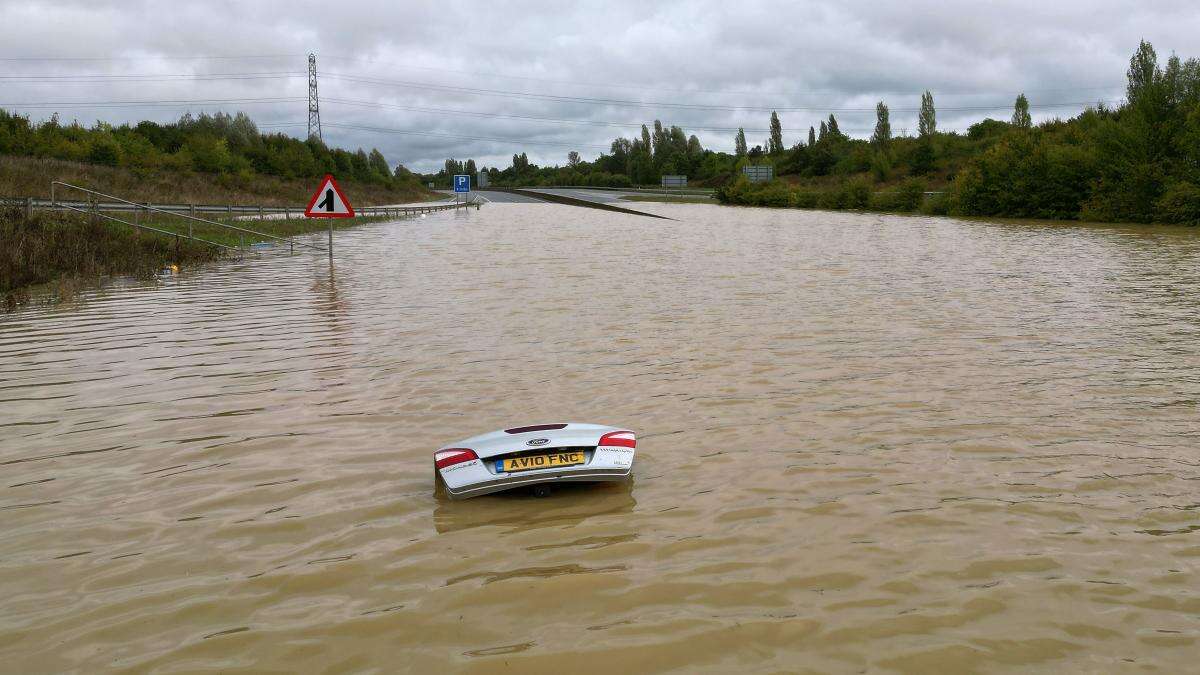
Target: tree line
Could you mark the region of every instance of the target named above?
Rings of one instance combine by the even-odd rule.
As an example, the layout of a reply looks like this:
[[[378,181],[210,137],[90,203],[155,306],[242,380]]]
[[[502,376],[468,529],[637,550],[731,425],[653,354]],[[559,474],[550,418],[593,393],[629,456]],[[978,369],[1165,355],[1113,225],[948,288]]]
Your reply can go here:
[[[56,114],[43,123],[35,124],[26,117],[0,109],[0,154],[51,158],[116,167],[127,167],[135,171],[164,170],[192,171],[213,174],[262,174],[286,178],[318,178],[328,172],[340,178],[366,182],[388,187],[413,187],[418,179],[402,166],[391,167],[378,149],[352,151],[328,147],[318,138],[301,140],[279,133],[263,134],[246,114],[183,115],[177,122],[162,124],[149,121],[114,126],[101,121],[88,128],[76,122],[63,125]]]
[[[1172,56],[1162,66],[1151,44],[1141,41],[1129,64],[1126,100],[1115,108],[1099,104],[1069,119],[1052,119],[1033,125],[1029,100],[1022,92],[1014,101],[1011,117],[1005,120],[986,119],[972,125],[965,133],[939,131],[933,93],[922,93],[915,136],[895,135],[887,103],[878,102],[874,130],[869,139],[854,139],[842,132],[834,115],[809,128],[805,137],[788,148],[784,146],[782,124],[774,111],[770,116],[768,137],[751,148],[742,127],[734,133],[732,154],[703,148],[696,136],[655,120],[652,130],[643,124],[639,137],[614,139],[609,150],[590,163],[569,152],[566,166],[537,167],[523,153],[515,154],[509,168],[480,167],[496,185],[589,185],[602,186],[657,185],[663,174],[687,174],[690,184],[718,186],[718,196],[727,203],[911,210],[921,206],[938,213],[1131,222],[1200,223],[1200,61]],[[780,179],[770,184],[749,184],[739,175],[742,165],[771,163]],[[469,173],[474,163],[448,160],[444,170],[425,177],[448,185],[450,173]],[[919,195],[932,186],[945,193],[928,205]]]
[[[919,206],[936,213],[1125,222],[1200,224],[1200,60],[1171,56],[1163,67],[1150,43],[1142,41],[1129,63],[1125,101],[1116,107],[1097,105],[1067,120],[1054,119],[1033,125],[1027,96],[1018,95],[1009,121],[987,119],[971,126],[965,135],[938,132],[932,93],[923,94],[916,138],[893,138],[887,105],[877,105],[875,130],[869,141],[851,140],[833,132],[834,119],[816,135],[810,128],[809,143],[796,145],[778,165],[779,173],[807,177],[833,175],[844,179],[820,192],[804,184],[753,185],[735,180],[719,191],[718,197],[727,203],[790,206],[818,205],[833,208],[875,208],[878,202],[897,203],[897,193],[913,194],[916,184],[934,178],[945,185],[945,194],[931,201],[900,199],[911,211]]]

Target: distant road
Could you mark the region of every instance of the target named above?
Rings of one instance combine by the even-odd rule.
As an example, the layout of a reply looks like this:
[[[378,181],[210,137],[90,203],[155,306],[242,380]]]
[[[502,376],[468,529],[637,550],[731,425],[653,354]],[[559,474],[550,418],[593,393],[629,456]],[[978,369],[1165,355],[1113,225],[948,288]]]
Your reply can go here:
[[[633,192],[592,190],[585,190],[569,188],[526,188],[530,191],[561,195],[578,199],[602,203],[619,202],[624,195],[631,195],[638,194]]]
[[[535,198],[522,195],[488,190],[484,189],[476,193],[494,203],[546,203]]]
[[[520,188],[527,192],[539,192],[599,203],[606,203],[623,202],[622,197],[629,196],[644,195],[646,192],[626,191],[616,189],[610,190],[584,189],[552,187]],[[495,202],[538,203],[536,199],[521,195],[492,191],[485,189],[479,191],[480,194]]]

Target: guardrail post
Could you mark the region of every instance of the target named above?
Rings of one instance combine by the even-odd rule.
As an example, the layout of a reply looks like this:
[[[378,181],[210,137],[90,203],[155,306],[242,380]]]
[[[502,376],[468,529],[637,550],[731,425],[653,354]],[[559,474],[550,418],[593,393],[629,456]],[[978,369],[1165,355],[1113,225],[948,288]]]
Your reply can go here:
[[[26,218],[31,219],[33,215],[33,198],[28,196],[25,200],[25,206]]]
[[[265,219],[264,210],[264,206],[259,206],[259,211],[260,221],[266,220]]]
[[[227,216],[231,221],[233,217],[232,205],[227,205]]]

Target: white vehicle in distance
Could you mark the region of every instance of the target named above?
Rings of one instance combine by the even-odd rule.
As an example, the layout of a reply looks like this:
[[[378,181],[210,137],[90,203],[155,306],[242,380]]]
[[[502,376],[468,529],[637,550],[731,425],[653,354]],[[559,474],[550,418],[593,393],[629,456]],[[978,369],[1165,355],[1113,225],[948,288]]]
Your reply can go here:
[[[520,487],[532,487],[539,497],[548,494],[550,484],[562,482],[596,482],[625,480],[630,476],[636,447],[635,432],[615,427],[578,423],[559,423],[515,427],[473,437],[443,447],[434,453],[435,472],[451,499],[462,499]]]

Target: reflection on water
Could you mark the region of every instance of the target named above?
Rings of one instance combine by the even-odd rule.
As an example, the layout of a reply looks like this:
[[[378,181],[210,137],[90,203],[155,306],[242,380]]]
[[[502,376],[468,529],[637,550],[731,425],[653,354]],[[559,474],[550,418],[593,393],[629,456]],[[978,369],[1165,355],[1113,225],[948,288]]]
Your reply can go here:
[[[554,205],[501,205],[339,232],[335,267],[321,253],[234,261],[151,284],[125,283],[62,306],[0,316],[0,649],[11,672],[215,670],[477,672],[772,670],[963,672],[1038,668],[1057,671],[1190,670],[1200,637],[1200,497],[1200,232],[1175,229],[1071,226],[644,204],[677,220],[665,222]],[[448,441],[507,426],[552,420],[586,421],[634,427],[641,441],[633,483],[566,487],[545,500],[520,492],[449,503],[432,493],[431,450]]]
[[[637,506],[632,491],[634,479],[621,483],[606,483],[593,485],[565,483],[553,486],[552,498],[537,498],[529,490],[514,490],[493,495],[486,499],[451,501],[439,495],[433,513],[433,524],[440,534],[478,527],[493,527],[499,535],[542,527],[576,527],[591,517],[617,515],[630,512]],[[534,548],[553,548],[553,544]]]

